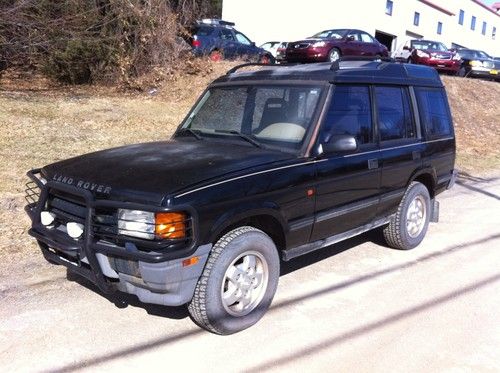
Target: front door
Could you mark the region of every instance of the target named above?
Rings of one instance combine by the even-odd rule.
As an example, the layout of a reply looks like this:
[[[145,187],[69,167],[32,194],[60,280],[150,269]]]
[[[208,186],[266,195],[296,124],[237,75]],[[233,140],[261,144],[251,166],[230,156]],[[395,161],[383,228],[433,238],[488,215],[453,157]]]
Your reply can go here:
[[[379,152],[378,145],[375,140],[369,87],[362,85],[336,85],[325,118],[319,133],[317,147],[327,143],[333,136],[344,135],[351,135],[355,137],[359,145],[359,149],[355,152],[350,154],[325,154],[317,161],[316,203],[315,221],[312,234],[311,241],[315,241],[335,235],[369,223],[375,218],[379,197],[380,171],[378,162]]]

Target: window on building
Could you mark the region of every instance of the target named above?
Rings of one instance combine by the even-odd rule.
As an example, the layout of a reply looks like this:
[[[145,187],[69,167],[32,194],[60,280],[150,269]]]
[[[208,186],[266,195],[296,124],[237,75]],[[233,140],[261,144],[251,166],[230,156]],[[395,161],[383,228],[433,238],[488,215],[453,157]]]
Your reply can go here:
[[[492,39],[495,39],[496,37],[496,27],[493,27],[492,30]]]
[[[476,22],[476,17],[474,16],[472,16],[471,21],[471,30],[475,30]]]
[[[415,133],[412,114],[410,108],[410,101],[408,92],[406,88],[396,87],[375,87],[376,106],[377,108],[380,139],[382,141],[395,140],[415,137]]]
[[[391,15],[392,17],[393,7],[393,1],[391,0],[387,0],[386,3],[386,7],[385,12],[387,15]]]
[[[464,21],[464,11],[462,10],[460,10],[459,14],[459,18],[458,23],[461,25],[463,25]]]
[[[483,21],[482,28],[482,35],[486,35],[487,23]]]
[[[437,27],[437,34],[441,35],[442,33],[442,26],[443,26],[442,22],[438,22]]]
[[[414,13],[414,17],[413,24],[416,26],[420,25],[419,24],[420,13],[416,12]]]
[[[434,138],[452,134],[452,125],[451,123],[445,96],[441,89],[427,88],[415,88],[416,94],[419,104],[420,110],[420,120],[425,130],[428,139],[432,139]]]
[[[372,120],[370,98],[369,90],[367,86],[348,86],[338,85],[335,88],[331,103],[328,109],[323,127],[320,136],[321,142],[328,142],[332,136],[343,135],[351,135],[355,137],[360,145],[373,142]]]

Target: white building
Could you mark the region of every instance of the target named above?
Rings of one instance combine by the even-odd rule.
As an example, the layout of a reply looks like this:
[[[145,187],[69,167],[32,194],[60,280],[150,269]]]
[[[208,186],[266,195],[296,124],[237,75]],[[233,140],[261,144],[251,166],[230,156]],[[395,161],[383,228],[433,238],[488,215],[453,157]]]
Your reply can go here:
[[[337,28],[353,28],[365,30],[374,36],[391,50],[395,50],[409,39],[420,38],[440,41],[449,47],[464,47],[483,50],[491,55],[500,56],[500,14],[480,1],[476,0],[355,0],[347,1],[329,0],[223,0],[222,18],[236,23],[236,28],[247,35],[258,44],[268,41],[292,41],[302,39],[323,30]]]

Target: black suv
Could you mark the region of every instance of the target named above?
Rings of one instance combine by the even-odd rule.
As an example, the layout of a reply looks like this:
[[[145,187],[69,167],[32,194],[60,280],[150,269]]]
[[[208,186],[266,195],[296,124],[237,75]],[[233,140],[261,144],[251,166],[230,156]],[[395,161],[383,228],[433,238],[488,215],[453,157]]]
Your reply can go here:
[[[424,239],[430,221],[438,221],[437,195],[454,184],[455,136],[445,90],[437,72],[429,67],[373,61],[345,61],[311,65],[277,66],[237,72],[238,66],[214,81],[202,95],[169,141],[126,146],[97,152],[58,162],[29,172],[27,211],[33,222],[29,234],[36,238],[45,257],[49,262],[63,265],[94,282],[104,292],[121,291],[136,295],[143,302],[172,306],[186,304],[194,320],[202,327],[219,334],[230,334],[251,326],[261,318],[270,305],[278,284],[281,258],[286,261],[380,226],[388,244],[397,249],[412,249]]]

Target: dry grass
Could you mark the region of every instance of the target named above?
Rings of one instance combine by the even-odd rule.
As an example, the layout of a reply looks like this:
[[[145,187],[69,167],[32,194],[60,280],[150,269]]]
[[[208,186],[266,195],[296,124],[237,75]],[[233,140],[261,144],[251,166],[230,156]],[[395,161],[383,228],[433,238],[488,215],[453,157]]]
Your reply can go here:
[[[35,243],[26,234],[29,222],[23,211],[25,174],[27,170],[83,153],[124,144],[165,139],[169,137],[196,98],[209,82],[226,71],[233,63],[208,65],[205,76],[186,74],[164,84],[153,97],[147,93],[132,93],[104,87],[82,87],[72,88],[55,85],[41,78],[36,77],[26,78],[5,74],[0,83],[0,207],[3,212],[0,216],[0,255],[9,252],[8,261],[17,260],[35,249]],[[499,108],[500,84],[444,77],[456,124],[458,144],[459,166],[469,171],[480,170],[500,164]]]

